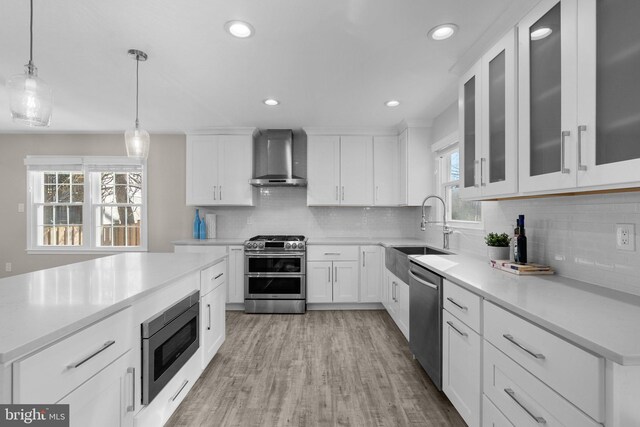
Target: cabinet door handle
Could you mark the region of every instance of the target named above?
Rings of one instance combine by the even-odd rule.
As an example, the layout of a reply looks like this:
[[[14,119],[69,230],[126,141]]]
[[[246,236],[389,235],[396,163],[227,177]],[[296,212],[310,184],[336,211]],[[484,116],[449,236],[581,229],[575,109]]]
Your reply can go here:
[[[342,254],[338,252],[325,252],[324,255],[334,255],[338,256]]]
[[[484,180],[484,169],[483,165],[485,164],[486,160],[486,158],[481,158],[480,165],[480,185],[482,186],[486,186],[486,182]]]
[[[527,353],[533,357],[537,359],[545,359],[544,355],[540,353],[536,353],[526,347],[517,341],[516,340],[512,335],[508,334],[503,334],[503,337],[513,344]]]
[[[336,201],[339,201],[339,188],[336,184],[335,191],[335,195]]]
[[[217,200],[217,186],[214,186],[213,189],[214,200]]]
[[[334,267],[334,283],[337,283],[338,282],[337,267],[338,266]]]
[[[329,265],[328,270],[328,281],[330,284],[331,280],[331,268]]]
[[[460,309],[464,311],[467,311],[468,309],[468,307],[462,305],[450,297],[447,297],[447,300],[451,302],[453,304]]]
[[[219,199],[221,200],[223,199],[222,192],[222,185],[220,185],[219,188]]]
[[[397,302],[396,297],[396,288],[397,284],[394,280],[392,283],[392,297],[393,301]]]
[[[215,280],[221,277],[221,275],[222,277],[224,273],[221,273],[217,275],[210,280]]]
[[[507,395],[519,406],[537,423],[540,424],[546,424],[546,420],[543,417],[537,416],[522,403],[516,398],[515,393],[512,389],[508,388],[503,389]]]
[[[209,304],[207,304],[208,314],[208,323],[207,330],[210,330],[211,328],[211,305]]]
[[[584,125],[580,125],[579,127],[578,125],[578,135],[577,133],[578,139],[577,143],[578,153],[578,170],[581,171],[585,171],[587,170],[587,166],[583,164],[582,163],[582,133],[586,131],[588,126]]]
[[[342,201],[344,201],[345,197],[345,192],[344,188],[346,187],[342,186]]]
[[[379,197],[378,198],[379,186],[376,186],[375,195],[375,200],[378,201]]]
[[[363,260],[362,264],[363,268],[366,267],[366,262],[365,251],[363,251],[362,254],[362,260]]]
[[[135,374],[135,367],[128,367],[127,369],[127,373],[130,373],[132,378],[132,389],[131,404],[127,406],[126,411],[129,412],[133,412],[135,409],[135,379],[136,381]]]
[[[562,131],[561,134],[561,173],[564,174],[568,174],[570,173],[570,169],[565,167],[566,163],[565,155],[566,141],[566,137],[570,136],[570,131]]]
[[[475,188],[479,188],[481,186],[477,183],[478,167],[478,166],[480,162],[479,160],[475,160],[474,163],[474,186]]]
[[[67,365],[67,368],[72,369],[77,368],[96,356],[100,353],[104,351],[111,346],[115,344],[115,340],[112,340],[105,342],[100,348],[92,352],[92,353],[80,360]]]
[[[456,327],[451,321],[447,321],[447,324],[456,332],[460,335],[464,337],[468,337],[468,334],[464,332],[463,332]]]
[[[188,384],[188,380],[185,380],[182,384],[178,391],[176,393],[171,399],[172,402],[175,401],[182,391],[186,386]]]

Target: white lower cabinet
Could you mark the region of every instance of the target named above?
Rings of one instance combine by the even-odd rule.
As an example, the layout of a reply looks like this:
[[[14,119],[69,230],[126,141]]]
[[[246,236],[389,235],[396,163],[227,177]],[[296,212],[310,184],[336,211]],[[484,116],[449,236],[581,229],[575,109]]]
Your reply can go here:
[[[483,402],[482,411],[483,415],[482,420],[482,427],[513,427],[513,425],[495,406],[486,396],[483,396]]]
[[[595,427],[600,425],[574,406],[562,396],[544,384],[488,342],[484,340],[484,392],[503,414],[516,426],[537,426],[542,424],[551,427],[559,426],[570,427],[576,426],[585,427]]]
[[[383,282],[382,277],[382,272],[383,250],[380,246],[374,245],[369,246],[361,246],[360,251],[361,258],[360,263],[360,302],[382,302],[382,286]]]
[[[240,245],[228,247],[228,272],[227,295],[227,303],[244,303],[244,265],[245,261],[244,254],[244,247]]]
[[[201,297],[200,336],[202,360],[202,368],[205,369],[225,340],[225,303],[226,299],[225,292],[226,286],[222,283],[205,295]]]
[[[311,261],[307,263],[307,302],[312,303],[351,302],[358,302],[358,261]]]
[[[383,302],[389,314],[396,324],[407,340],[409,340],[409,286],[388,270],[385,269],[385,298]]]
[[[134,394],[135,372],[133,368],[135,364],[135,351],[131,350],[122,356],[82,385],[56,403],[69,405],[70,427],[132,427],[136,408]]]
[[[482,340],[481,336],[446,310],[443,310],[443,343],[442,389],[469,427],[480,427],[481,381],[481,346]]]

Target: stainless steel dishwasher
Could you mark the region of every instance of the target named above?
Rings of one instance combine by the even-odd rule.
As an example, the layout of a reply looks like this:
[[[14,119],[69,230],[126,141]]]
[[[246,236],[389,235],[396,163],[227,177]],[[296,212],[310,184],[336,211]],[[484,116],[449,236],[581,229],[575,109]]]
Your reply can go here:
[[[411,261],[409,271],[410,299],[410,349],[438,390],[442,390],[442,277],[423,267]]]

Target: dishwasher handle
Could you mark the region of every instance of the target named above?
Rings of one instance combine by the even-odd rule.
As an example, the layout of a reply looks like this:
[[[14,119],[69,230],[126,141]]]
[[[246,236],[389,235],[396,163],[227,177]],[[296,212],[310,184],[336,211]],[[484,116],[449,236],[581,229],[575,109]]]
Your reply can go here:
[[[428,282],[420,278],[413,273],[414,272],[409,271],[409,276],[415,280],[419,283],[429,287],[433,289],[438,289],[438,287],[437,285],[430,282]]]

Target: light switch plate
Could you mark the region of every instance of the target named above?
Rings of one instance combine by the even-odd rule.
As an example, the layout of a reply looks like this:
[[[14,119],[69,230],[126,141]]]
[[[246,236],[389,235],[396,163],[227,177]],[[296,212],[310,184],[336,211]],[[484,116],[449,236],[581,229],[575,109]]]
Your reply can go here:
[[[18,213],[24,213],[25,209],[25,204],[23,203],[18,203]]]
[[[12,264],[9,262],[8,261],[5,265],[5,271],[7,272],[11,272],[12,270]]]
[[[618,250],[631,251],[635,251],[635,224],[616,224],[616,247]]]

